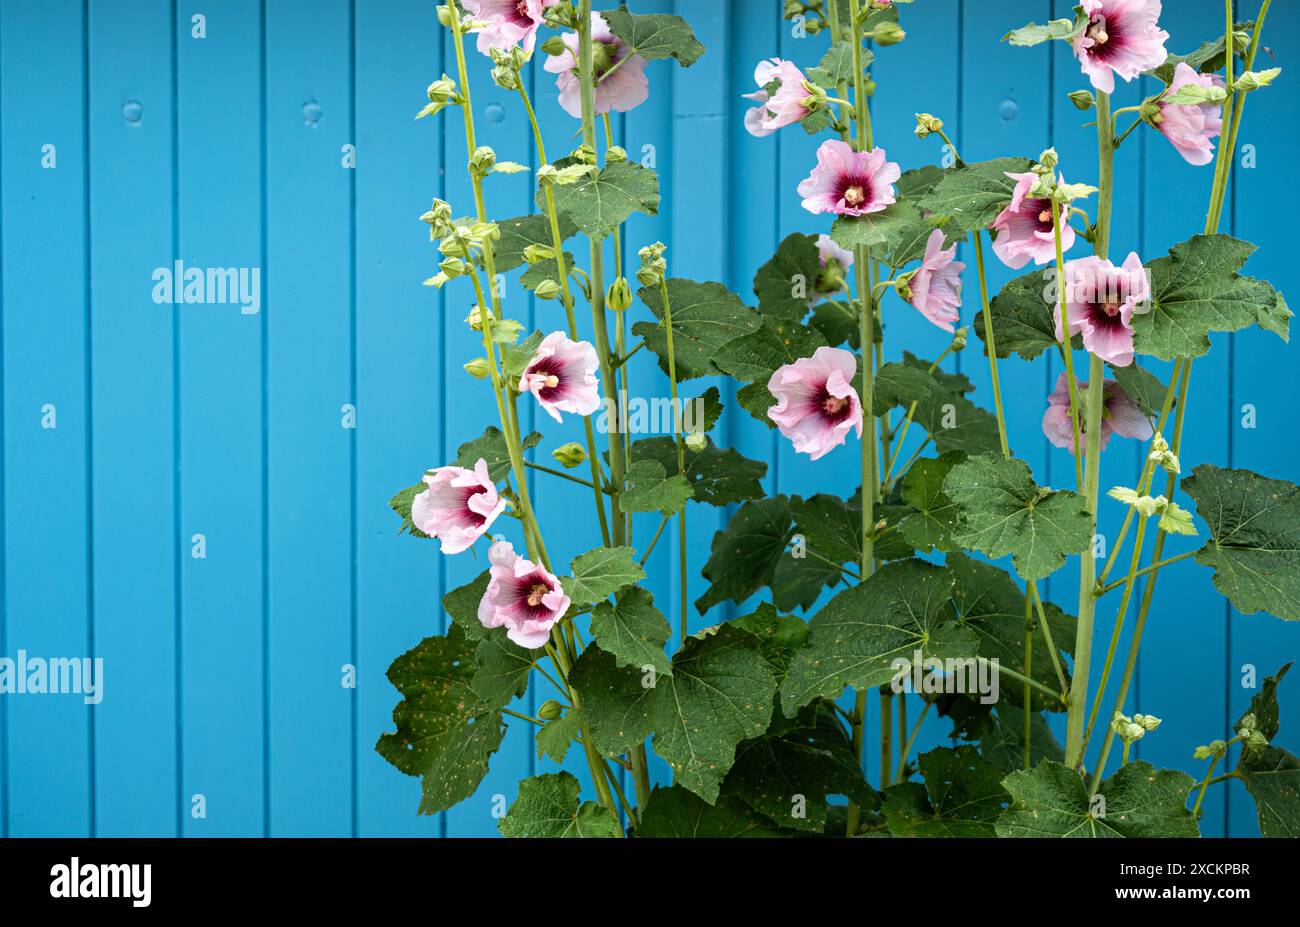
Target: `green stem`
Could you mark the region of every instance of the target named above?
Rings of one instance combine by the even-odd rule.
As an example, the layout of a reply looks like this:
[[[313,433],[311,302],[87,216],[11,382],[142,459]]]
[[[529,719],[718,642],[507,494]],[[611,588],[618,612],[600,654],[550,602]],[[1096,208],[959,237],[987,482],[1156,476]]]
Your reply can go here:
[[[1081,456],[1080,399],[1073,361],[1073,340],[1069,332],[1066,272],[1061,235],[1060,213],[1053,206],[1053,223],[1060,322],[1063,337],[1061,350],[1066,369],[1071,420],[1073,429],[1073,454],[1076,473],[1076,485],[1081,491],[1084,485]]]
[[[645,550],[640,560],[640,565],[644,566],[648,560],[663,532],[671,520],[671,516],[663,516],[661,521],[649,544]]]
[[[1140,577],[1162,569],[1173,564],[1196,556],[1201,551],[1193,550],[1176,556],[1168,558],[1139,570],[1133,576]],[[1102,595],[1127,584],[1128,579],[1117,581],[1102,588]]]
[[[589,481],[555,469],[529,461],[525,461],[523,466],[530,469],[570,481],[589,488],[594,488],[594,484]]]
[[[1049,654],[1063,694],[1067,692],[1069,687],[1054,639],[1050,624],[1047,619],[1043,603],[1036,582],[1029,584],[1029,592],[1033,599],[1040,625],[1043,631]]]
[[[685,445],[681,427],[681,410],[679,401],[675,357],[671,303],[666,282],[662,277],[659,282],[659,291],[664,315],[670,384],[670,395],[673,423],[673,429],[680,475],[686,478]],[[680,640],[684,646],[688,636],[688,572],[686,508],[683,504],[679,519]]]
[[[899,782],[905,781],[904,777],[906,770],[907,759],[910,754],[921,729],[924,720],[934,703],[926,701],[924,706],[903,746],[896,772],[894,776],[894,781]]]
[[[548,723],[541,719],[514,711],[508,708],[500,708],[501,712],[506,715],[512,717],[543,727]]]
[[[1031,763],[1032,711],[1032,688],[1026,683],[1023,687],[1024,716],[1023,749],[1023,767],[1029,770]],[[1033,642],[1033,634],[1034,628],[1033,619],[1032,596],[1027,594],[1025,598],[1025,625],[1024,662],[1026,675],[1030,676],[1032,672]]]
[[[1010,454],[998,367],[998,358],[992,321],[982,242],[983,232],[978,230],[974,234],[974,246],[976,257],[986,342],[1001,448],[1004,458],[1010,459]]]
[[[880,693],[881,741],[880,763],[881,779],[881,791],[889,787],[892,783],[892,767],[893,693],[883,688]]]

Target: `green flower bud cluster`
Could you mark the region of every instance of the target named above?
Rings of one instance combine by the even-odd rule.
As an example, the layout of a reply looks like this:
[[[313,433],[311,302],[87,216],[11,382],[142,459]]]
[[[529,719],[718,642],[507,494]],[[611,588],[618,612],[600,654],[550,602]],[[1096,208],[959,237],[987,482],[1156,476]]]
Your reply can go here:
[[[664,255],[667,247],[658,241],[639,250],[638,254],[642,262],[641,266],[637,273],[637,279],[644,287],[657,287],[666,279],[667,265]]]

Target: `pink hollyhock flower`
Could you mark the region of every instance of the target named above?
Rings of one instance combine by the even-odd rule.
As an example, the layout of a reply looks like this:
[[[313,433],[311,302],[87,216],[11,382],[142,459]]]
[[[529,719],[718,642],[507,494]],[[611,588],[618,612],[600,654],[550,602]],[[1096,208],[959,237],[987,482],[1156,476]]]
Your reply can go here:
[[[543,22],[543,10],[557,4],[560,0],[463,0],[466,11],[475,19],[486,22],[486,26],[478,30],[477,48],[480,53],[487,54],[493,48],[505,50],[521,43],[526,51],[531,53],[534,49],[537,30]]]
[[[1161,0],[1082,0],[1082,10],[1090,18],[1083,32],[1073,40],[1073,46],[1084,73],[1088,75],[1095,89],[1108,93],[1114,93],[1114,75],[1118,74],[1126,81],[1131,81],[1144,72],[1163,64],[1167,57],[1165,46],[1170,34],[1159,28],[1158,21],[1161,11]]]
[[[1104,380],[1104,408],[1101,428],[1100,447],[1104,451],[1112,434],[1145,441],[1153,437],[1153,427],[1138,405],[1123,390],[1116,380]],[[1074,451],[1073,422],[1070,412],[1070,401],[1067,377],[1063,371],[1059,376],[1054,392],[1049,397],[1049,406],[1043,418],[1043,432],[1054,446]],[[1084,432],[1086,400],[1089,383],[1077,381],[1080,405],[1078,412],[1080,433]]]
[[[1082,332],[1085,348],[1102,359],[1118,367],[1126,367],[1133,363],[1133,339],[1132,316],[1140,309],[1145,311],[1151,296],[1149,279],[1137,253],[1130,253],[1121,268],[1094,256],[1069,262],[1066,266],[1066,298],[1071,337]],[[1054,312],[1057,339],[1063,341],[1059,311]]]
[[[562,421],[561,411],[586,416],[595,412],[600,406],[599,382],[595,374],[599,364],[597,353],[593,345],[587,342],[574,342],[563,332],[553,332],[542,341],[520,379],[520,392],[531,392],[556,422]]]
[[[930,321],[937,326],[949,332],[955,332],[955,324],[960,318],[958,311],[961,303],[961,275],[967,265],[956,260],[956,244],[944,251],[945,236],[942,230],[936,228],[929,237],[921,267],[914,274],[908,284],[911,294],[909,302]]]
[[[594,46],[594,73],[597,83],[594,96],[595,112],[602,115],[611,111],[626,112],[645,102],[649,95],[648,80],[645,75],[646,61],[640,55],[631,54],[620,38],[615,36],[599,13],[592,12],[592,33]],[[579,46],[577,33],[569,32],[562,37],[568,51],[560,55],[549,57],[543,66],[547,72],[558,74],[559,103],[572,117],[582,117],[581,83],[578,71]]]
[[[755,72],[755,80],[760,90],[743,96],[747,99],[757,101],[760,105],[749,110],[744,118],[745,126],[751,135],[762,137],[769,135],[784,127],[801,121],[809,115],[810,111],[805,104],[811,94],[804,85],[807,79],[796,65],[778,58],[773,58],[759,63]],[[775,81],[780,81],[780,86],[776,93],[770,97],[766,88]]]
[[[809,454],[813,460],[819,459],[836,447],[845,443],[849,431],[855,428],[860,437],[863,429],[863,414],[860,400],[852,385],[857,369],[856,358],[850,351],[822,346],[809,358],[800,359],[777,370],[768,381],[768,389],[779,403],[768,410],[768,416],[792,442],[796,452]]]
[[[887,162],[885,150],[877,148],[869,152],[857,152],[845,141],[829,140],[822,143],[817,153],[818,163],[808,178],[798,186],[798,193],[804,197],[802,207],[815,214],[830,213],[855,217],[881,211],[896,201],[893,185],[902,175],[897,163]]]
[[[812,307],[827,297],[848,292],[846,274],[854,265],[854,253],[837,245],[829,235],[822,234],[816,239],[820,265],[822,270],[814,284],[813,298],[808,302]]]
[[[506,507],[506,501],[499,498],[496,487],[490,478],[485,460],[480,459],[472,470],[456,466],[445,466],[425,475],[424,483],[429,487],[412,500],[411,519],[416,528],[428,535],[439,539],[442,554],[457,554],[467,549],[484,534]]]
[[[1214,147],[1210,140],[1222,134],[1222,105],[1213,103],[1191,104],[1172,104],[1158,100],[1159,113],[1154,120],[1157,129],[1169,140],[1188,163],[1199,166],[1208,164],[1214,159]],[[1208,88],[1226,86],[1223,78],[1216,74],[1201,74],[1185,63],[1178,63],[1173,80],[1163,98],[1168,96],[1184,86],[1193,85]]]
[[[529,649],[541,648],[549,639],[552,626],[563,617],[571,602],[556,577],[545,569],[517,555],[510,543],[503,541],[493,544],[489,551],[490,581],[479,605],[478,618],[485,628],[507,627],[507,638],[519,646]]]
[[[1032,260],[1039,265],[1055,262],[1055,244],[1052,216],[1052,205],[1049,199],[1029,196],[1038,176],[1031,172],[1021,173],[1006,173],[1007,178],[1017,181],[1012,200],[993,222],[991,228],[998,233],[993,243],[993,249],[999,258],[1011,269],[1021,269]],[[1059,207],[1063,253],[1068,252],[1075,242],[1075,232],[1068,222],[1068,207],[1063,205]]]

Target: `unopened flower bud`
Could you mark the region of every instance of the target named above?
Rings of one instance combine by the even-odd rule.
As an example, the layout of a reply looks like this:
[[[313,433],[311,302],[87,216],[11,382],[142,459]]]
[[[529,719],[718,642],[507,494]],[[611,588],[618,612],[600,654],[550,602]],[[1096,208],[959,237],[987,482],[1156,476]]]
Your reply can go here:
[[[466,318],[466,322],[473,331],[479,332],[483,331],[484,321],[484,314],[481,307],[475,305]]]
[[[1095,99],[1091,91],[1084,89],[1069,92],[1068,97],[1076,108],[1082,111],[1086,111],[1095,107]]]
[[[538,716],[540,720],[553,721],[559,719],[563,713],[562,707],[557,700],[551,699],[543,703],[538,710]]]
[[[952,351],[957,352],[964,350],[968,343],[969,331],[968,327],[962,327],[957,329],[952,340]]]
[[[621,163],[628,161],[628,154],[626,150],[619,146],[611,146],[606,153],[606,159],[607,163]]]
[[[566,469],[573,469],[588,460],[586,450],[578,443],[568,443],[552,451],[552,457]]]
[[[560,285],[556,280],[548,278],[540,282],[535,288],[533,292],[536,297],[544,301],[551,301],[556,299],[562,294],[562,289]]]
[[[442,272],[450,279],[454,279],[463,275],[467,272],[468,266],[465,261],[457,257],[448,257],[441,262],[439,266]]]
[[[466,372],[476,379],[485,379],[489,377],[491,373],[491,366],[487,359],[481,357],[473,360],[463,365]]]
[[[807,20],[805,24],[805,30],[810,35],[815,35],[819,34],[823,27],[822,21],[818,19]]]
[[[1038,159],[1038,163],[1048,170],[1053,170],[1059,165],[1059,158],[1058,154],[1054,148],[1049,148],[1041,153]]]
[[[661,243],[657,242],[639,250],[638,254],[642,261],[641,267],[637,273],[637,279],[644,287],[656,287],[664,280],[667,270],[667,264],[663,256],[667,247]]]
[[[900,43],[907,37],[905,32],[896,22],[882,22],[875,27],[871,35],[874,41],[881,46],[892,46]]]
[[[615,312],[624,312],[631,306],[633,297],[627,279],[619,276],[607,289],[606,298],[606,307]]]
[[[686,435],[685,442],[686,447],[693,451],[698,452],[705,450],[708,445],[708,439],[706,434],[701,431],[693,431]]]
[[[1244,738],[1244,744],[1251,749],[1257,749],[1269,746],[1269,740],[1263,733],[1257,730],[1251,730]]]
[[[436,9],[437,18],[440,24],[446,28],[450,28],[453,22],[451,9],[446,5],[439,5]]]
[[[525,262],[531,265],[547,260],[552,260],[555,256],[555,251],[552,246],[534,243],[526,246],[522,252]]]
[[[916,116],[917,127],[915,133],[918,138],[925,138],[932,133],[942,130],[944,125],[943,121],[928,113],[917,113]]]
[[[1147,732],[1154,732],[1161,724],[1163,720],[1153,715],[1143,714],[1135,714],[1133,717],[1133,722],[1141,727]]]
[[[474,151],[470,159],[470,170],[480,175],[488,175],[496,165],[496,153],[490,146],[481,146]]]
[[[1252,713],[1247,713],[1240,721],[1237,729],[1238,733],[1244,734],[1257,728],[1257,717]]]
[[[568,49],[563,40],[560,36],[553,36],[540,45],[540,49],[549,56],[553,57],[562,55],[566,53]]]
[[[517,90],[519,86],[519,71],[507,65],[500,65],[492,69],[491,73],[491,77],[494,83],[502,89],[509,91]]]

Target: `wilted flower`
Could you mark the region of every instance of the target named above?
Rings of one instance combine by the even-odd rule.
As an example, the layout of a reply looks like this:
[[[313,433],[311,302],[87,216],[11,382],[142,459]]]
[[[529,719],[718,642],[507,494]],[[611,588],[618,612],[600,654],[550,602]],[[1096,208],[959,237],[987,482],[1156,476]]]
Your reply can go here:
[[[557,4],[561,0],[463,0],[464,7],[473,17],[486,23],[478,32],[477,48],[480,53],[489,54],[493,48],[506,49],[521,43],[525,51],[532,53],[538,28],[542,25],[544,10]]]
[[[956,245],[944,250],[945,236],[942,230],[936,229],[930,234],[921,267],[914,272],[907,284],[910,295],[907,300],[932,323],[949,332],[954,332],[956,323],[961,316],[957,310],[960,306],[962,285],[960,276],[966,267],[964,263],[956,260]]]
[[[809,454],[813,460],[819,459],[834,448],[845,443],[849,431],[855,429],[861,437],[863,426],[863,414],[860,400],[852,384],[857,368],[856,357],[850,352],[839,348],[820,347],[811,358],[800,359],[777,370],[768,381],[768,389],[779,403],[768,410],[768,416],[792,442],[796,452]]]
[[[492,545],[489,553],[490,581],[479,605],[478,616],[480,623],[487,628],[506,627],[508,639],[520,646],[529,649],[540,648],[548,642],[552,626],[563,617],[571,602],[557,578],[545,569],[517,555],[509,542],[501,541]]]
[[[747,111],[744,122],[750,134],[759,137],[767,136],[786,126],[802,121],[812,112],[807,105],[810,95],[809,91],[805,85],[807,78],[799,68],[791,62],[776,58],[759,62],[755,72],[755,80],[759,88],[755,93],[744,95],[746,99],[754,100],[761,104]],[[766,88],[774,82],[779,82],[779,89],[770,96]]]
[[[1097,90],[1113,94],[1115,73],[1127,81],[1133,80],[1143,72],[1163,64],[1167,56],[1164,44],[1170,36],[1158,26],[1162,0],[1082,0],[1082,12],[1088,16],[1088,24],[1073,41],[1074,50],[1083,70]]]
[[[472,470],[456,466],[445,466],[425,475],[424,482],[429,488],[413,498],[411,510],[412,524],[425,534],[439,539],[442,554],[455,554],[464,551],[485,533],[505,508],[507,501],[499,498],[496,487],[490,478],[486,462],[481,458]]]
[[[1055,239],[1053,227],[1053,207],[1050,199],[1030,196],[1039,176],[1032,172],[1020,173],[1007,173],[1007,177],[1016,181],[1012,200],[993,222],[991,228],[998,233],[993,243],[993,251],[1011,269],[1021,269],[1032,260],[1040,266],[1055,261]],[[1057,206],[1060,217],[1062,251],[1067,253],[1075,242],[1075,231],[1068,221],[1068,205]]]
[[[902,176],[898,164],[886,160],[885,150],[877,148],[869,152],[857,152],[845,141],[829,140],[822,143],[817,153],[818,163],[808,178],[799,185],[798,192],[804,198],[802,207],[815,214],[829,213],[856,217],[880,211],[896,202],[893,184]]]
[[[591,30],[594,48],[593,72],[596,83],[594,98],[595,113],[602,114],[612,111],[626,112],[643,103],[649,96],[648,81],[645,75],[645,59],[628,51],[622,40],[615,36],[599,13],[593,12]],[[563,35],[566,52],[549,58],[544,64],[545,71],[556,74],[560,105],[573,117],[581,118],[582,114],[578,34],[574,32]]]
[[[589,342],[574,342],[563,332],[556,331],[542,341],[520,380],[519,392],[531,392],[542,406],[557,422],[562,420],[561,411],[588,417],[600,407],[599,382],[595,375],[599,362],[595,348]]]
[[[1085,348],[1116,367],[1127,367],[1133,363],[1133,331],[1131,320],[1137,310],[1145,308],[1151,295],[1149,281],[1141,260],[1135,252],[1130,254],[1120,269],[1109,261],[1093,256],[1069,262],[1066,266],[1066,297],[1071,336],[1082,332]],[[1064,341],[1059,312],[1055,312],[1057,340]]]
[[[1188,163],[1199,166],[1208,164],[1214,159],[1214,147],[1210,139],[1218,137],[1222,130],[1222,105],[1212,102],[1184,104],[1169,102],[1169,98],[1181,88],[1189,85],[1207,88],[1224,87],[1224,81],[1219,75],[1201,74],[1185,63],[1178,63],[1173,80],[1168,89],[1156,102],[1159,111],[1152,119],[1153,124],[1172,144]]]
[[[1117,381],[1107,379],[1104,384],[1104,404],[1099,448],[1105,449],[1112,433],[1144,441],[1153,437],[1153,427],[1138,405],[1123,390]],[[1043,431],[1053,446],[1074,451],[1073,429],[1067,376],[1063,371],[1058,377],[1055,390],[1049,397],[1049,407],[1043,418]],[[1086,427],[1085,417],[1086,399],[1089,383],[1076,381],[1078,385],[1079,401],[1078,415],[1081,437]]]

